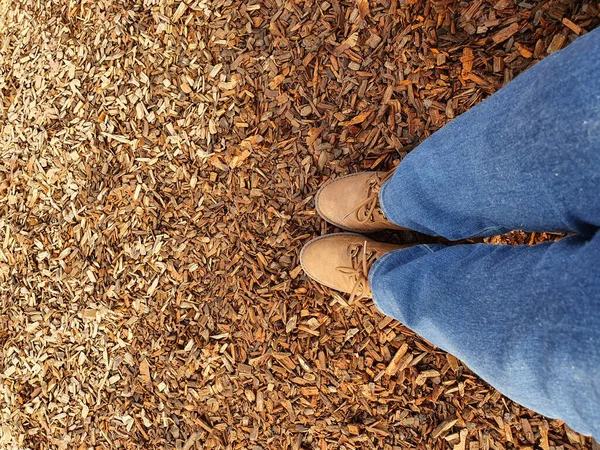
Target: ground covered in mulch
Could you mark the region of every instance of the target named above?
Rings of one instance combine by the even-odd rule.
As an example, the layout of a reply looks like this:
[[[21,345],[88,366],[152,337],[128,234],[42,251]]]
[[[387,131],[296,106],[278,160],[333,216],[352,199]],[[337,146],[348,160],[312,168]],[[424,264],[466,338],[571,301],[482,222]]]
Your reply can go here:
[[[370,449],[588,449],[596,445],[557,421],[544,418],[502,397],[451,356],[432,347],[398,323],[381,315],[369,301],[353,302],[309,282],[299,268],[298,251],[309,238],[333,230],[316,216],[312,199],[317,187],[332,177],[361,170],[390,168],[422,140],[544,57],[594,28],[600,19],[596,1],[429,0],[0,0],[0,448],[5,449]],[[536,242],[552,236],[516,234],[492,242]],[[413,243],[418,237],[403,233],[395,239]]]

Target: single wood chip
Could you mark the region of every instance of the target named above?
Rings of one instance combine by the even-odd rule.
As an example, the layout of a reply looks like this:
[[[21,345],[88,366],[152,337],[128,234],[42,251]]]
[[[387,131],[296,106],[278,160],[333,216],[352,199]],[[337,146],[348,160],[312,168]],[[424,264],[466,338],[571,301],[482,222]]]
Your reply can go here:
[[[344,53],[345,51],[350,49],[356,45],[358,41],[359,34],[357,33],[352,33],[350,36],[339,45],[333,51],[334,55],[338,56]]]
[[[563,48],[564,45],[566,40],[566,36],[562,34],[558,34],[553,37],[553,38],[550,44],[547,49],[547,53],[550,54],[554,53],[558,51]]]
[[[356,4],[358,8],[360,16],[362,20],[365,20],[367,16],[368,16],[370,11],[369,4],[369,0],[356,0]]]
[[[519,31],[520,27],[518,23],[514,22],[494,35],[492,37],[493,43],[498,44],[505,41],[511,37]]]
[[[396,374],[400,366],[400,362],[406,353],[408,349],[408,344],[404,343],[397,351],[387,367],[384,373],[388,376],[392,376]]]
[[[459,434],[460,438],[460,442],[453,447],[453,450],[465,450],[466,448],[467,439],[468,431],[467,429],[462,429]]]
[[[582,32],[582,28],[567,18],[563,18],[561,22],[579,36]]]
[[[437,428],[433,430],[432,435],[435,438],[437,438],[452,428],[458,421],[458,419],[450,419],[440,424]]]

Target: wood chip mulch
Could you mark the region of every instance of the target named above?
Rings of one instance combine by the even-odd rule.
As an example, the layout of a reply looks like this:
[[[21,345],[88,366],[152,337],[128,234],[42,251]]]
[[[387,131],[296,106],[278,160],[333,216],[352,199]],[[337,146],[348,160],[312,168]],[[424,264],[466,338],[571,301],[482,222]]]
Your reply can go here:
[[[501,396],[450,355],[436,349],[365,301],[353,302],[307,281],[297,262],[302,243],[329,229],[315,214],[312,195],[329,178],[361,170],[391,167],[426,137],[540,60],[600,24],[597,1],[425,0],[0,0],[0,449],[384,449],[502,450],[507,449],[599,449],[559,421],[541,417]],[[553,236],[516,234],[493,242],[537,242]]]

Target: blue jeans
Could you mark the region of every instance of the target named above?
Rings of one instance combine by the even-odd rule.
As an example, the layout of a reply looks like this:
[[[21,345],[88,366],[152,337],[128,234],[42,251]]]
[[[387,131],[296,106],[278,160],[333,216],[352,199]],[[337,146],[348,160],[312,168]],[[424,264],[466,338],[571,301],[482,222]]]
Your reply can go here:
[[[572,232],[576,234],[554,243],[515,247],[489,244],[443,245],[419,245],[385,254],[371,269],[370,280],[376,306],[437,346],[459,357],[477,374],[512,400],[551,418],[559,418],[579,432],[600,438],[600,223],[600,28],[535,65],[488,99],[468,111],[423,142],[403,160],[392,179],[380,190],[380,203],[387,218],[398,225],[452,240],[501,234],[512,230]]]

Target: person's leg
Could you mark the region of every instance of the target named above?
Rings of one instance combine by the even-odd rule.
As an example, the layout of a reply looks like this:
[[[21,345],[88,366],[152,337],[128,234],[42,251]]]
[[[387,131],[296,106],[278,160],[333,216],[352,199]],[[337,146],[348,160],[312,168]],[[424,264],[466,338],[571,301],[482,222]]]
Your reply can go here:
[[[457,118],[427,139],[403,160],[392,178],[380,190],[380,203],[386,217],[396,225],[454,240],[470,237],[495,235],[517,229],[532,231],[571,231],[589,235],[600,225],[600,28],[580,38],[564,50],[548,57],[516,78],[503,89]]]
[[[421,245],[386,253],[374,263],[369,275],[374,302],[382,312],[396,319],[435,345],[459,358],[477,374],[511,399],[546,416],[563,420],[579,432],[600,438],[600,233],[588,240],[573,236],[554,243],[518,247],[482,244],[448,246],[440,245]]]

